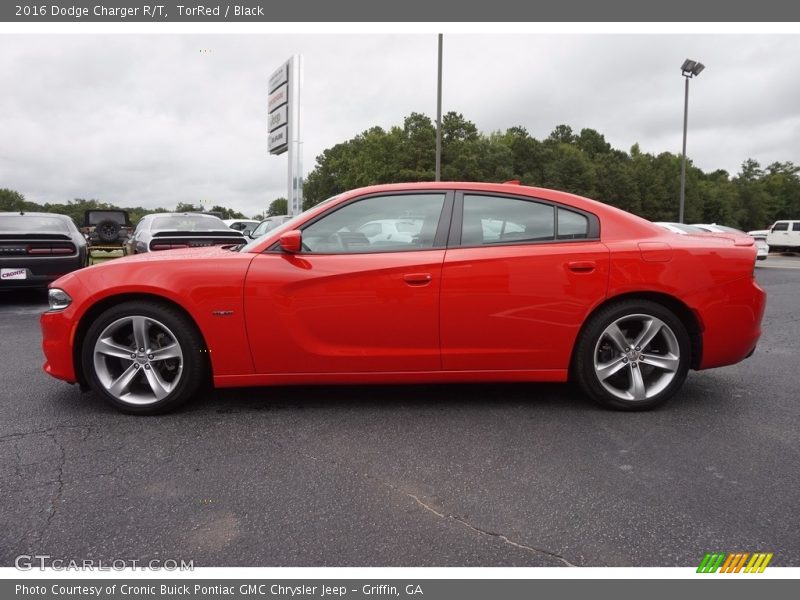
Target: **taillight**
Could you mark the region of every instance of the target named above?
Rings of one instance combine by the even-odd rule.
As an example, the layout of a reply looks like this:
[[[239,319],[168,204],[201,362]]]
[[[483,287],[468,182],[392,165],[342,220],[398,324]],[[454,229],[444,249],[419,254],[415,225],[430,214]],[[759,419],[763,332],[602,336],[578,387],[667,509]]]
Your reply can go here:
[[[29,246],[27,249],[27,255],[70,255],[75,253],[75,245],[70,245],[68,246],[46,247],[35,247]]]
[[[151,251],[156,251],[173,249],[184,248],[189,248],[188,244],[173,244],[162,243],[158,244],[152,244],[150,247]]]

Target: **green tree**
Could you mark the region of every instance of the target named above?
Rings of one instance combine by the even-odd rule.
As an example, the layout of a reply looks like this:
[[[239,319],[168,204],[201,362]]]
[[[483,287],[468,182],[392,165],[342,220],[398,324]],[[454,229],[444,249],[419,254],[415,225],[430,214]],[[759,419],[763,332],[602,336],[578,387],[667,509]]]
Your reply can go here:
[[[218,205],[216,205],[211,208],[209,212],[214,212],[222,214],[222,219],[246,219],[247,217],[242,213],[229,208]]]
[[[270,203],[267,213],[267,216],[275,216],[286,215],[288,212],[288,202],[286,198],[277,198]]]
[[[25,210],[25,198],[21,193],[7,188],[2,188],[0,191],[0,212],[15,212]]]
[[[194,204],[185,202],[179,202],[176,207],[174,212],[180,213],[189,212],[203,212],[204,210],[201,205],[195,206]]]

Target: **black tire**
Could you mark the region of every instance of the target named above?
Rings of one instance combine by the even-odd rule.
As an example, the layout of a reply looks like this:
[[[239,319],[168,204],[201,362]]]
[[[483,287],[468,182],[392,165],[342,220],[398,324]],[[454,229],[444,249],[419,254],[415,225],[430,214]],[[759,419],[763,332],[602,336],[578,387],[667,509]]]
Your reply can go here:
[[[95,231],[99,240],[105,243],[111,243],[117,241],[120,236],[120,225],[112,220],[106,219],[97,224]]]
[[[81,352],[83,370],[93,390],[121,412],[139,415],[160,414],[174,409],[191,398],[209,378],[210,371],[205,346],[194,322],[179,310],[169,305],[147,301],[130,301],[111,307],[95,319],[84,337]],[[145,340],[143,351],[136,340]],[[139,335],[134,331],[134,327],[139,327]]]
[[[589,397],[606,407],[620,410],[635,411],[651,409],[667,401],[679,390],[686,378],[691,362],[691,343],[685,326],[674,313],[662,305],[652,301],[631,299],[617,302],[601,308],[588,319],[578,339],[573,356],[572,377]],[[653,337],[637,350],[636,338],[647,340],[646,331],[656,331]]]

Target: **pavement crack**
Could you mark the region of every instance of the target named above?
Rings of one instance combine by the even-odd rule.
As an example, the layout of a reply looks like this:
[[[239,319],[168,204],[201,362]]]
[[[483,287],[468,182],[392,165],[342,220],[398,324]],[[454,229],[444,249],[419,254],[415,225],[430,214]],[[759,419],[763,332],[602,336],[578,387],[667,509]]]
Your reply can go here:
[[[407,492],[406,495],[414,500],[419,505],[426,510],[443,519],[451,520],[479,534],[499,539],[504,543],[536,555],[543,554],[561,561],[565,566],[576,567],[577,565],[573,564],[560,555],[543,549],[537,548],[517,542],[500,533],[494,532],[481,528],[470,523],[461,517],[456,515],[444,514],[423,501],[417,496]]]
[[[47,518],[43,528],[46,532],[57,512],[60,503],[64,485],[63,476],[66,458],[66,454],[64,446],[58,438],[57,433],[53,432],[50,436],[58,448],[59,452],[57,470],[58,474],[56,479],[52,483],[56,483],[56,490],[54,495],[51,500],[48,510]]]
[[[59,424],[45,429],[26,432],[16,432],[3,435],[0,436],[0,441],[8,440],[21,439],[33,435],[51,435],[61,429],[72,429],[85,431],[83,441],[88,437],[90,429],[89,427],[85,426],[65,425]]]
[[[460,516],[443,513],[421,499],[416,495],[405,491],[390,483],[367,473],[361,472],[346,466],[332,459],[321,459],[302,451],[298,453],[316,462],[329,464],[336,468],[342,468],[362,477],[381,484],[395,492],[412,499],[425,510],[444,520],[452,521],[480,535],[495,538],[511,546],[535,555],[544,555],[555,559],[569,567],[576,567],[576,565],[570,562],[562,556],[556,553],[517,542],[503,534],[487,530],[472,524]]]

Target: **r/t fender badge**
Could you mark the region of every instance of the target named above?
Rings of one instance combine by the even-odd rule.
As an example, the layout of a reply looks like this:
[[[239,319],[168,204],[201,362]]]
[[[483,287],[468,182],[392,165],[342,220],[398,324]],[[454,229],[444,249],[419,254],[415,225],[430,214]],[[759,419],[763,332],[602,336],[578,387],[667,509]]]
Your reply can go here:
[[[234,314],[234,310],[215,310],[211,312],[213,316],[223,317],[230,316]]]

